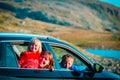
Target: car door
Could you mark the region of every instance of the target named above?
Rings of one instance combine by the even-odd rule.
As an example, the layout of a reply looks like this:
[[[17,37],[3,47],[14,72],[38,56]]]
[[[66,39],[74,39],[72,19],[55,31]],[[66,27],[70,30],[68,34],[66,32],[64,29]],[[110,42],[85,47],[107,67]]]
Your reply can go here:
[[[55,55],[57,60],[58,66],[58,71],[62,74],[62,78],[65,79],[94,79],[95,78],[96,79],[103,78],[103,75],[98,73],[96,75],[92,70],[92,65],[85,59],[83,58],[85,57],[79,56],[81,54],[79,54],[73,49],[68,46],[63,44],[49,43],[50,48],[51,46],[51,50]],[[62,58],[62,56],[65,54],[71,54],[74,58],[74,64],[79,66],[80,65],[87,67],[86,68],[86,70],[82,71],[75,71],[61,68],[59,64]]]
[[[51,71],[50,71],[46,69],[45,70],[39,69],[35,69],[23,68],[19,68],[18,65],[16,52],[13,48],[13,46],[18,46],[15,48],[19,47],[21,48],[24,44],[20,42],[17,42],[19,43],[13,45],[12,43],[8,42],[0,42],[0,80],[9,80],[7,79],[12,80],[38,80],[43,79],[41,80],[46,79],[58,79],[62,76],[61,75],[57,70]],[[25,47],[24,45],[23,49]]]

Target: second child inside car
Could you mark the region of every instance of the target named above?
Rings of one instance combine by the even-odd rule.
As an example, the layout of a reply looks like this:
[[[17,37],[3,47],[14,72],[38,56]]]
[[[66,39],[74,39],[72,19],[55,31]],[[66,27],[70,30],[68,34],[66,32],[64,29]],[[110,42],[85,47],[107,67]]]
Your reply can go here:
[[[47,51],[43,51],[41,54],[39,61],[39,68],[44,69],[48,69],[52,71],[53,70],[54,62],[53,58],[51,53]]]

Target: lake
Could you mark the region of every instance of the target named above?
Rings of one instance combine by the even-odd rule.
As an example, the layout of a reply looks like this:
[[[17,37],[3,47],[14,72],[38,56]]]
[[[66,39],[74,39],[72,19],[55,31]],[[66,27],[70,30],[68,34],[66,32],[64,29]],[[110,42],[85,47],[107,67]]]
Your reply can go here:
[[[116,59],[120,60],[120,50],[104,50],[92,49],[86,49],[86,51],[92,54],[94,54],[100,56],[112,58],[116,58]]]
[[[115,6],[120,8],[120,0],[98,0],[102,2],[103,2],[114,5]]]

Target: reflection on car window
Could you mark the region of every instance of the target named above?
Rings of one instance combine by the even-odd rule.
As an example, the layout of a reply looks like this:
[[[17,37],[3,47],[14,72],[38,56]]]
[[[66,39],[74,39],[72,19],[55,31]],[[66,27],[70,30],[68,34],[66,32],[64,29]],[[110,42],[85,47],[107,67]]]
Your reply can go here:
[[[9,44],[7,44],[6,47],[6,59],[7,67],[17,67],[17,64],[16,57],[14,53],[14,51],[11,45]]]
[[[56,55],[58,62],[60,63],[61,60],[63,55],[66,54],[71,54],[74,58],[74,63],[72,64],[78,65],[79,67],[79,65],[87,67],[86,66],[80,59],[79,59],[75,56],[73,52],[72,52],[67,49],[59,47],[54,47],[56,46],[52,47],[53,50]]]

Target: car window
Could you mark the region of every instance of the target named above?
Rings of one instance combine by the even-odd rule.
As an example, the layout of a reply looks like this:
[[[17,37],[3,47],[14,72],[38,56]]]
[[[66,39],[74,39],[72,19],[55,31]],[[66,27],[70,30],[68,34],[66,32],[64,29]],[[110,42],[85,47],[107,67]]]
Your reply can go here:
[[[28,43],[30,42],[13,42],[11,43],[14,51],[18,58],[20,57],[21,52],[26,51],[27,51]]]
[[[72,64],[78,65],[79,67],[79,65],[87,67],[74,53],[74,52],[71,51],[63,47],[55,46],[53,46],[51,45],[54,52],[56,56],[59,63],[60,63],[61,59],[62,61],[62,56],[66,54],[71,54],[74,58],[74,63]]]
[[[27,46],[18,45],[14,45],[12,46],[14,50],[18,57],[20,57],[21,52],[26,51],[27,51]]]
[[[17,67],[17,63],[16,58],[14,52],[14,50],[12,48],[10,43],[6,42],[7,43],[1,43],[0,46],[2,47],[0,47],[2,51],[0,53],[1,53],[0,66],[3,67]]]
[[[29,42],[11,42],[12,46],[13,49],[17,59],[17,63],[18,63],[18,59],[19,59],[21,53],[25,51],[28,51],[28,48]],[[42,42],[42,51],[45,51],[45,49]]]

